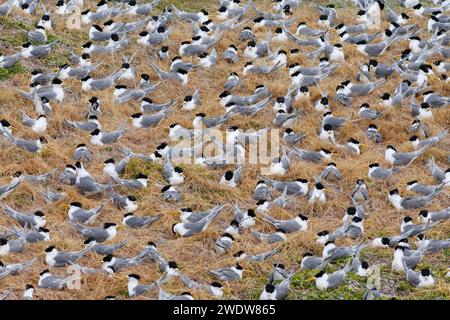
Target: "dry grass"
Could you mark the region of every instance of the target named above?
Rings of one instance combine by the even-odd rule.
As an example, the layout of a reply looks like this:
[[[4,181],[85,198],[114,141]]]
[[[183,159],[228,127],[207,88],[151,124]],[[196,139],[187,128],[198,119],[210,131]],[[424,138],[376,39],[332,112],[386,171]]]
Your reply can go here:
[[[295,104],[304,114],[293,129],[310,135],[301,147],[316,150],[323,147],[333,150],[333,159],[345,178],[335,188],[327,190],[328,202],[321,206],[309,206],[305,198],[296,198],[292,209],[273,212],[273,217],[288,218],[300,212],[310,217],[309,231],[291,235],[279,254],[265,263],[242,263],[245,269],[243,282],[225,284],[225,297],[232,299],[257,298],[266,282],[272,263],[281,262],[294,269],[305,251],[321,254],[321,247],[313,241],[318,230],[338,228],[346,207],[351,204],[350,192],[358,178],[366,179],[371,201],[366,210],[371,215],[365,222],[365,239],[377,236],[398,234],[400,221],[406,215],[417,216],[417,211],[397,213],[387,200],[387,190],[398,187],[402,195],[407,195],[405,183],[413,179],[432,184],[433,179],[425,168],[427,160],[432,154],[439,165],[445,167],[449,144],[447,139],[441,148],[433,148],[410,166],[406,171],[385,182],[367,181],[367,165],[375,161],[385,165],[384,150],[387,144],[394,144],[399,150],[410,151],[408,128],[412,121],[407,105],[391,111],[376,123],[385,138],[382,144],[376,146],[365,138],[364,132],[370,122],[361,121],[338,130],[337,140],[342,143],[352,136],[363,143],[361,156],[348,155],[316,138],[316,130],[322,117],[311,106],[320,95],[316,88],[311,88],[312,101]],[[185,165],[187,180],[182,187],[183,203],[175,205],[163,203],[159,191],[163,182],[160,165],[133,160],[127,168],[125,178],[142,171],[150,176],[151,184],[146,190],[135,192],[140,204],[139,215],[162,213],[164,217],[148,228],[133,230],[121,226],[114,242],[127,239],[128,243],[117,255],[127,257],[138,253],[148,241],[155,241],[160,251],[170,260],[176,260],[181,270],[194,279],[206,283],[212,281],[206,270],[234,264],[232,253],[243,250],[249,253],[259,253],[274,248],[256,240],[247,232],[237,240],[231,253],[223,256],[213,254],[213,243],[232,219],[231,206],[223,212],[205,233],[185,239],[173,237],[170,226],[178,220],[178,208],[205,209],[219,203],[238,203],[243,209],[255,206],[251,196],[259,174],[259,166],[246,166],[244,174],[244,182],[236,191],[216,184],[224,171],[213,171],[192,165]],[[230,65],[220,59],[222,52],[232,43],[237,44],[241,53],[246,44],[238,42],[236,33],[226,32],[217,47],[219,62],[213,70],[199,69],[189,73],[189,85],[168,82],[150,96],[155,102],[163,102],[176,97],[179,101],[199,87],[203,104],[193,112],[174,112],[156,129],[133,129],[114,147],[88,146],[95,154],[94,162],[84,164],[93,175],[101,174],[103,160],[112,157],[118,159],[122,156],[115,148],[121,143],[140,153],[149,153],[162,142],[167,141],[168,126],[176,121],[189,128],[195,112],[218,115],[224,112],[217,99],[224,82],[231,70],[240,73],[245,62],[242,57],[238,65]],[[69,89],[63,104],[53,105],[54,113],[45,136],[49,143],[40,156],[13,147],[3,139],[0,160],[1,185],[7,182],[10,175],[18,170],[31,174],[44,173],[73,162],[71,158],[76,145],[89,140],[89,134],[64,127],[63,118],[81,120],[91,94],[82,94],[80,81],[68,80],[63,83]],[[102,199],[82,197],[71,186],[61,186],[68,195],[63,201],[49,205],[25,183],[3,201],[19,210],[30,211],[40,207],[45,211],[52,239],[50,243],[62,250],[79,250],[82,239],[67,222],[68,202],[79,201],[88,208],[97,205]],[[382,266],[383,293],[405,298],[450,298],[449,282],[443,276],[448,266],[449,252],[427,255],[422,263],[430,265],[438,285],[430,290],[412,289],[404,280],[404,276],[389,271],[393,251],[368,249],[363,255],[372,263]],[[141,275],[143,284],[153,281],[160,276],[153,264],[146,264],[124,271],[112,278],[105,275],[84,276],[81,290],[55,291],[36,289],[37,299],[101,299],[108,295],[126,298],[126,274],[133,272]],[[21,111],[34,114],[30,102],[20,97],[13,88],[27,89],[29,73],[20,71],[1,83],[0,110],[2,116],[13,124],[15,134],[20,137],[33,138],[37,137],[21,124]],[[78,53],[86,38],[85,30],[65,30],[65,23],[57,19],[54,34],[63,44],[43,60],[26,60],[21,64],[26,72],[38,67],[51,71],[67,59],[70,46]],[[326,293],[319,293],[311,280],[312,273],[299,272],[292,286],[291,297],[297,299],[349,299],[362,297],[364,279],[350,277],[348,285]],[[46,268],[43,252],[48,243],[29,244],[24,254],[1,257],[4,263],[22,261],[38,255],[40,261],[21,275],[0,280],[0,289],[11,288],[18,298],[27,282],[37,285],[38,273]],[[101,99],[103,113],[100,120],[105,131],[116,129],[121,122],[140,108],[136,102],[116,106],[112,100],[112,88],[95,94]],[[347,62],[332,77],[321,84],[322,91],[332,93],[338,82],[355,78],[357,67],[367,60],[351,46],[345,46]],[[275,97],[284,95],[290,80],[286,71],[265,77],[246,76],[243,87],[234,94],[249,94],[257,84],[267,84]],[[391,92],[400,79],[396,74],[388,83],[368,97],[355,99],[351,108],[332,103],[334,115],[353,117],[361,103],[368,102],[378,109],[378,98],[383,91]],[[2,53],[14,52],[21,43],[16,40],[23,35],[10,20],[0,20],[4,28],[0,33]],[[295,160],[286,179],[305,178],[311,180],[323,170],[324,164],[313,165]],[[261,113],[251,118],[236,117],[228,124],[257,129],[270,126],[273,115],[271,111]],[[190,24],[176,22],[176,30],[167,42],[172,56],[177,52],[180,42],[190,37]],[[138,73],[148,73],[157,81],[148,64],[148,58],[158,50],[139,48],[133,64]],[[434,118],[427,123],[433,135],[450,125],[448,110],[433,110]],[[93,76],[100,77],[118,68],[122,57],[118,54],[111,57],[95,56],[93,61],[102,61],[103,65]],[[123,213],[108,205],[97,222],[121,222]],[[314,5],[301,8],[302,19],[313,27],[319,16]],[[379,61],[390,62],[397,58],[408,42],[401,42],[392,47]],[[352,24],[357,9],[352,6],[338,11],[338,20]],[[429,232],[429,237],[443,239],[450,235],[450,222],[446,223]],[[440,209],[450,205],[445,191],[427,208]],[[89,254],[79,262],[92,267],[101,267],[101,257]],[[177,279],[164,288],[170,292],[182,292],[186,289]],[[181,8],[199,9],[202,5],[195,1],[177,1]],[[14,12],[15,20],[29,26],[35,19]],[[449,88],[434,80],[431,87],[444,95],[449,95]],[[288,64],[296,61],[307,66],[317,64],[301,56],[297,60],[289,59]],[[260,219],[255,228],[266,233],[272,229]],[[195,298],[211,298],[201,291],[192,291]],[[280,45],[273,43],[271,48],[291,49],[291,43]],[[0,225],[9,226],[10,220],[1,214]],[[52,268],[51,272],[63,276],[66,271]],[[331,44],[337,41],[337,35],[330,31]],[[215,3],[208,1],[208,9],[214,13]],[[351,244],[348,239],[338,240],[338,245]],[[260,7],[268,7],[266,1],[256,1]],[[262,38],[266,30],[260,30],[257,37]],[[414,18],[415,23],[425,25],[424,21]],[[130,56],[134,51],[130,48],[125,53]],[[168,69],[167,63],[161,63],[162,68]],[[52,182],[50,187],[55,188],[58,183]]]

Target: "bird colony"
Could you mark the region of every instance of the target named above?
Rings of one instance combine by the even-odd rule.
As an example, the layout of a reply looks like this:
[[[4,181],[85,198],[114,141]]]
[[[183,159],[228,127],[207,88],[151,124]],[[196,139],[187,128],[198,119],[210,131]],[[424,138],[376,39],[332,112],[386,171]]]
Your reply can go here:
[[[0,5],[1,120],[0,125],[0,291],[2,299],[149,299],[179,300],[208,299],[338,299],[449,298],[450,213],[448,188],[450,182],[448,129],[450,30],[449,1],[397,1],[367,0],[326,2],[292,0],[260,1],[173,1],[8,0]],[[266,162],[261,159],[260,143],[278,147]]]

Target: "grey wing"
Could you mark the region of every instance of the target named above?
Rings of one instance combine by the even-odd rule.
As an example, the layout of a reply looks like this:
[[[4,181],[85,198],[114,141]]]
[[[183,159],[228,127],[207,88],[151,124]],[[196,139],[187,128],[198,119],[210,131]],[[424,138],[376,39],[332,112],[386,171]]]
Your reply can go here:
[[[286,240],[277,234],[276,233],[272,234],[266,235],[267,236],[267,240],[268,244],[276,243],[277,242],[284,241]]]
[[[416,287],[417,286],[420,284],[419,273],[420,272],[416,272],[410,269],[407,270],[406,278],[410,284]]]
[[[413,192],[425,195],[428,195],[434,192],[435,191],[437,186],[429,186],[423,185],[419,185],[412,188],[411,189]]]
[[[129,160],[129,157],[127,156],[118,163],[115,167],[115,171],[120,175],[124,172],[127,164]]]
[[[211,271],[212,274],[217,277],[224,280],[235,280],[239,279],[239,277],[233,270],[226,268],[222,269],[220,269],[213,271]]]
[[[274,255],[279,252],[280,248],[277,248],[267,252],[256,255],[250,256],[249,255],[248,260],[253,261],[261,262],[266,260],[273,256]]]
[[[241,178],[242,170],[243,166],[241,166],[235,171],[234,175],[234,179],[233,179],[236,184],[240,184],[241,180]]]
[[[232,244],[232,242],[228,241],[223,241],[219,238],[220,239],[216,240],[215,245],[220,248],[221,248],[225,251],[229,251]]]
[[[235,208],[235,211],[234,218],[238,223],[241,222],[244,218],[244,212],[239,209],[240,208]]]
[[[78,161],[84,159],[85,159],[89,161],[91,160],[90,152],[83,149],[81,150],[77,150],[75,151],[73,157],[72,155],[72,159]]]
[[[450,211],[449,209],[443,210],[438,212],[434,212],[432,215],[432,221],[436,221],[445,220],[450,218]]]
[[[225,51],[223,55],[225,60],[232,61],[233,63],[237,63],[239,58],[238,59],[238,55],[233,52],[227,51]],[[236,84],[236,81],[235,82]]]
[[[410,110],[413,117],[417,117],[420,113],[419,110],[419,106],[415,104],[411,103],[410,106]]]
[[[434,158],[430,158],[428,162],[428,166],[433,176],[438,182],[442,182],[445,178],[445,174],[443,170],[438,167],[435,163]]]
[[[114,143],[115,142],[122,136],[124,132],[122,130],[118,130],[118,131],[109,132],[105,133],[102,134],[102,139],[101,139],[104,144]]]
[[[77,122],[66,120],[65,119],[66,123],[75,128],[78,129],[91,132],[98,128],[98,124],[94,122]]]
[[[256,189],[253,195],[253,199],[258,200],[267,200],[271,199],[271,193],[269,189],[265,187],[261,187]]]
[[[37,152],[39,149],[35,141],[33,140],[18,139],[14,139],[13,143],[17,146],[17,147],[22,148],[30,152]]]
[[[167,159],[164,165],[162,174],[165,179],[168,180],[172,177],[173,172],[174,168],[173,167]]]
[[[204,219],[199,221],[195,223],[184,223],[185,228],[191,231],[185,236],[188,236],[201,232],[208,220],[206,218]]]
[[[121,209],[125,208],[127,204],[126,202],[126,198],[118,194],[115,194],[111,196],[111,198],[116,206]]]
[[[83,209],[79,209],[81,210],[76,210],[72,215],[72,221],[84,223],[85,222],[91,218],[92,214],[89,212]]]
[[[319,152],[309,151],[304,151],[306,152],[302,152],[299,156],[304,160],[316,163],[321,161],[322,160],[322,156]]]
[[[368,200],[369,198],[368,190],[365,188],[361,188],[360,191],[362,194],[365,200]]]
[[[332,173],[334,175],[337,180],[341,180],[342,179],[342,175],[339,170],[332,168],[331,174]]]
[[[328,280],[329,286],[327,287],[331,288],[335,288],[339,286],[343,281],[345,276],[345,273],[341,270],[338,271],[329,275]]]
[[[331,168],[325,168],[322,172],[320,176],[321,179],[327,179],[327,178],[331,173],[332,175],[333,169]]]
[[[198,283],[189,278],[188,276],[182,273],[181,275],[180,273],[179,279],[189,288],[199,288],[201,285]]]
[[[280,284],[276,286],[276,299],[279,300],[284,300],[287,296],[290,288],[290,284],[291,278],[289,278],[284,280],[280,283]]]
[[[65,184],[74,185],[76,182],[76,176],[73,172],[62,171],[59,177],[59,181]]]
[[[119,184],[125,187],[132,189],[139,189],[143,187],[143,186],[139,181],[135,180],[119,179],[115,179]]]
[[[135,287],[135,295],[137,296],[145,294],[147,292],[152,289],[156,288],[156,284],[152,283],[153,284],[145,285],[139,284],[139,285]]]
[[[283,168],[285,169],[289,169],[289,163],[290,165],[289,158],[287,156],[283,156],[281,159],[281,163]]]
[[[63,266],[70,263],[70,262],[74,262],[76,261],[78,257],[74,254],[70,253],[60,253],[54,257],[55,262],[56,262],[55,266]]]
[[[45,288],[58,289],[62,288],[64,284],[63,280],[62,279],[54,278],[53,276],[49,276],[42,281],[41,287]]]
[[[391,175],[391,171],[383,168],[380,168],[376,170],[372,173],[373,178],[378,179],[384,179],[390,176]]]
[[[20,239],[18,240],[10,240],[9,242],[10,252],[21,253],[22,253],[25,247],[26,240],[25,242],[25,240],[26,236],[22,241],[22,237],[26,235],[24,234],[26,233],[22,234]]]
[[[426,251],[432,252],[436,252],[450,248],[450,239],[446,239],[448,240],[437,240],[431,241],[427,247],[426,246]]]
[[[235,78],[231,78],[233,79],[229,79],[225,84],[224,87],[226,90],[230,90],[238,84],[239,84],[240,81]]]
[[[80,67],[82,68],[71,69],[68,74],[69,74],[70,77],[81,79],[89,75],[90,71],[86,68]],[[91,71],[93,71],[92,69]]]
[[[153,223],[162,217],[162,215],[158,215],[154,216],[147,216],[143,217],[145,225],[149,225]]]
[[[307,260],[305,260],[302,266],[302,269],[305,270],[311,270],[315,269],[323,262],[322,258],[318,257],[308,257]]]
[[[145,221],[144,218],[140,217],[131,217],[131,218],[127,220],[126,224],[130,227],[133,228],[137,228],[141,227],[145,225]]]
[[[407,198],[403,199],[402,204],[403,207],[409,209],[416,209],[424,206],[433,198],[430,198],[426,196],[422,196],[422,197],[411,198]]]
[[[353,239],[356,238],[362,234],[362,230],[358,227],[350,225],[350,226],[347,227],[345,233],[346,235]]]
[[[76,183],[77,188],[81,191],[84,192],[97,192],[101,190],[100,186],[89,176],[85,177],[80,178],[78,183]]]
[[[21,54],[19,51],[18,53],[8,56],[4,57],[4,59],[0,62],[0,66],[7,68],[11,68],[18,60],[19,62],[20,56],[21,58]]]
[[[27,36],[28,36],[29,41],[34,42],[44,43],[46,42],[46,38],[44,34],[40,32],[30,31],[32,32],[28,32]]]
[[[107,233],[104,229],[96,228],[85,228],[80,232],[87,237],[91,237],[96,240],[96,241],[101,242],[107,239],[108,238],[108,234]]]
[[[31,53],[33,56],[38,58],[47,55],[50,49],[51,48],[42,47],[43,46],[39,47],[35,47],[31,52]]]
[[[175,73],[170,72],[166,72],[161,69],[152,63],[150,63],[150,65],[160,79],[164,80],[167,79],[177,79],[178,78]]]
[[[104,89],[113,85],[114,83],[114,79],[111,77],[105,77],[107,78],[99,79],[95,80],[91,82],[92,91],[93,90],[99,90]]]
[[[251,230],[251,234],[257,239],[261,241],[263,241],[267,239],[268,237],[267,235],[254,230]]]
[[[300,229],[300,225],[294,220],[288,220],[283,222],[278,225],[278,228],[286,232],[287,233],[289,233],[297,231]]]
[[[163,200],[166,201],[170,201],[179,202],[181,199],[181,194],[179,192],[175,192],[169,191],[171,192],[165,192],[163,195]]]
[[[377,111],[373,110],[364,110],[361,114],[362,117],[373,120],[374,119],[376,119],[379,115],[379,113]]]
[[[162,113],[154,115],[150,116],[147,116],[143,118],[141,123],[143,127],[153,127],[157,125],[164,119],[165,115],[165,113]]]

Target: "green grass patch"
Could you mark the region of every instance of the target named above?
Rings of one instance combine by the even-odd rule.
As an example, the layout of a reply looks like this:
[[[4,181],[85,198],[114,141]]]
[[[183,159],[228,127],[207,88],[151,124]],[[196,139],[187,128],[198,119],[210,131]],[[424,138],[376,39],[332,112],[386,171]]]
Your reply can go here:
[[[0,68],[0,81],[6,80],[7,79],[16,74],[24,73],[26,71],[21,65],[16,63],[15,65],[14,65],[10,68]]]
[[[17,33],[7,32],[2,32],[0,38],[0,42],[3,42],[8,44],[13,47],[21,47],[24,43],[28,42],[26,34],[23,32]]]
[[[0,16],[0,25],[4,25],[3,26],[15,29],[19,28],[29,31],[33,29],[33,26],[22,21],[16,18],[14,18],[10,16]]]
[[[58,37],[52,34],[47,34],[47,41],[46,43],[48,44],[53,42],[59,39]]]
[[[323,291],[316,288],[314,276],[319,271],[315,270],[310,271],[301,271],[292,278],[290,295],[289,299],[312,300],[322,299],[331,300],[361,300],[365,291],[365,283],[366,279],[356,276],[352,274],[348,274],[342,285],[336,288]]]

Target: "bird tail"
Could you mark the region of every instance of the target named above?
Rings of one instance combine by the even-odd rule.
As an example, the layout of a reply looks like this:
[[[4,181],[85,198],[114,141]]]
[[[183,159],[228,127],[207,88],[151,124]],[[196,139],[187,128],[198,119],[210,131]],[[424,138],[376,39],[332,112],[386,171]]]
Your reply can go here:
[[[153,85],[148,85],[143,88],[143,89],[146,93],[146,94],[151,92],[152,91],[156,90],[157,88],[161,86],[161,83],[157,82],[159,83],[157,83]]]
[[[30,266],[36,262],[37,260],[36,256],[35,258],[29,260],[23,263],[24,267],[26,267]]]
[[[281,248],[282,247],[277,247],[279,248],[276,248],[267,253],[266,258],[265,256],[265,260],[266,260],[273,256],[279,252],[280,252]]]
[[[136,154],[132,152],[129,148],[125,146],[121,146],[120,149],[120,151],[126,154],[126,157],[130,157],[130,158],[134,156]]]
[[[276,223],[276,219],[275,219],[272,217],[264,213],[262,213],[263,217],[264,217],[263,219],[273,225],[277,224]]]
[[[287,195],[288,185],[286,185],[281,196],[283,199],[286,198]]]
[[[430,148],[432,147],[430,146],[432,145],[428,144],[414,152],[414,156],[413,160],[414,160]]]
[[[434,173],[438,168],[435,162],[434,157],[431,157],[428,162],[428,164],[427,162],[428,167],[432,173],[433,175]]]
[[[408,269],[409,269],[404,258],[403,257],[402,262],[403,268],[405,273],[407,273]]]
[[[106,191],[111,200],[113,199],[116,194],[111,183],[110,182],[106,188]]]
[[[226,204],[218,205],[212,209],[214,210],[212,211],[220,211],[225,207],[228,205],[225,203]]]
[[[446,185],[446,183],[441,183],[432,193],[428,195],[428,198],[431,199],[435,198],[444,188]]]
[[[15,137],[12,135],[13,134],[5,130],[3,130],[3,132],[5,136],[11,143],[15,143]]]
[[[372,91],[373,91],[382,85],[386,80],[384,79],[378,79],[380,80],[376,80],[373,84],[374,84]]]
[[[352,260],[354,259],[349,259],[343,269],[344,274],[346,274],[351,270],[352,266]]]
[[[114,81],[115,81],[127,71],[123,69],[119,69],[118,71],[114,72],[111,76],[113,80]]]
[[[326,258],[322,260],[322,261],[317,267],[317,269],[322,270],[331,262],[332,258],[332,256],[330,256]]]
[[[207,222],[206,221],[205,227],[206,227],[218,216],[221,211],[220,208],[219,210],[215,210],[213,211],[209,214],[205,218]],[[224,206],[226,205],[221,205]]]
[[[21,243],[25,243],[26,241],[26,239],[28,235],[31,231],[32,230],[28,227],[28,223],[25,223],[25,224],[18,240]]]
[[[47,47],[52,48],[57,45],[60,41],[61,40],[56,40],[46,45]]]
[[[20,95],[21,96],[27,99],[32,100],[33,100],[33,94],[28,93],[24,91],[17,89],[16,88],[17,93],[18,91]],[[37,93],[37,90],[36,91]]]
[[[175,5],[171,5],[171,7],[175,14],[178,16],[182,14],[182,11],[177,8],[176,7]]]
[[[222,37],[220,36],[216,39],[212,42],[213,43],[208,44],[207,49],[208,49],[214,46],[220,41]]]
[[[270,185],[271,187],[275,181],[264,177],[260,176],[260,180],[261,180]]]
[[[95,241],[91,241],[85,248],[77,252],[77,253],[80,257],[92,250],[95,245],[96,245]]]
[[[117,131],[124,132],[129,131],[129,129],[126,129],[127,122],[125,120],[120,126]]]
[[[276,71],[282,67],[283,65],[279,59],[276,64],[270,68],[270,70],[266,73],[269,74],[273,72]]]
[[[438,139],[437,143],[436,144],[438,143],[445,138],[448,134],[448,129],[444,130],[436,136]]]
[[[11,216],[14,214],[14,210],[9,206],[6,204],[2,202],[0,202],[0,207],[4,208],[3,209],[3,211],[6,215]]]
[[[265,240],[264,239],[264,238],[263,234],[260,233],[252,229],[251,230],[251,234],[257,239],[261,241]]]
[[[360,254],[361,250],[365,247],[364,242],[365,241],[361,241],[360,244],[358,244],[357,248],[354,255],[353,254],[353,259],[357,258],[359,259]]]
[[[149,64],[150,66],[154,71],[157,75],[158,77],[162,79],[163,73],[163,72],[158,66],[151,62]]]

